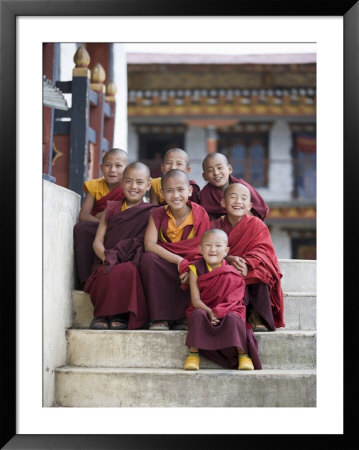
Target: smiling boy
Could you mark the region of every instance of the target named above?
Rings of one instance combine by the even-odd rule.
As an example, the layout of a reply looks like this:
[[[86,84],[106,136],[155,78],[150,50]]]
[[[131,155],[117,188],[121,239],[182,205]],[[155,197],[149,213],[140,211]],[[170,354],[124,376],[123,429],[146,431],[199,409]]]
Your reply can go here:
[[[284,327],[284,308],[283,295],[280,282],[282,275],[268,228],[261,220],[249,214],[252,206],[249,189],[241,183],[232,183],[225,189],[222,201],[222,206],[226,210],[226,214],[211,222],[211,227],[223,230],[227,233],[228,237],[229,252],[226,258],[227,262],[236,268],[245,278],[246,290],[247,319],[254,331],[273,331],[277,328]]]
[[[151,321],[150,330],[168,330],[170,325],[174,325],[174,329],[186,329],[184,322],[185,312],[190,300],[189,289],[182,289],[188,282],[188,262],[200,257],[198,245],[203,232],[209,228],[209,218],[205,210],[199,205],[189,200],[192,190],[187,173],[177,169],[172,169],[162,175],[162,193],[166,202],[166,206],[160,206],[151,213],[144,240],[146,253],[141,258],[140,271],[149,307]]]
[[[250,190],[252,201],[251,214],[258,217],[263,221],[268,214],[269,209],[260,194],[248,183],[241,179],[237,179],[231,175],[233,170],[225,155],[221,153],[211,153],[206,156],[202,162],[203,172],[202,176],[207,183],[200,192],[200,203],[206,210],[212,220],[218,218],[226,212],[221,202],[224,190],[232,183],[239,182],[245,185]]]
[[[179,148],[171,148],[164,153],[163,161],[161,164],[161,171],[163,175],[170,170],[175,169],[180,170],[189,175],[191,168],[188,155],[185,151]],[[161,176],[151,179],[150,202],[154,204],[165,205],[165,200],[162,194]],[[199,203],[199,193],[200,189],[196,182],[190,179],[190,183],[192,190],[189,198],[192,202]]]
[[[227,234],[219,229],[209,229],[202,235],[200,250],[203,257],[190,265],[190,273],[189,278],[191,297],[191,304],[186,312],[188,320],[188,332],[186,344],[189,348],[189,354],[184,365],[184,370],[199,370],[199,352],[207,358],[227,367],[242,370],[260,369],[261,365],[257,350],[257,343],[252,330],[246,327],[246,309],[243,302],[245,291],[245,283],[242,275],[232,266],[228,265],[224,259],[229,251]]]
[[[81,287],[91,273],[92,266],[95,256],[92,246],[99,222],[108,201],[122,200],[124,196],[121,184],[123,173],[128,161],[128,155],[124,150],[117,148],[113,148],[106,152],[103,157],[103,161],[100,167],[104,177],[85,181],[83,188],[86,195],[82,203],[79,215],[79,222],[75,225],[73,231],[75,263],[78,277]]]
[[[84,291],[90,294],[90,299],[94,306],[94,317],[89,328],[98,330],[115,329],[134,329],[142,327],[148,321],[148,310],[138,269],[143,250],[143,240],[150,212],[155,206],[144,202],[143,198],[150,188],[149,168],[140,162],[133,162],[126,167],[123,174],[122,186],[125,197],[123,201],[108,201],[105,213],[101,218],[96,234],[93,246],[97,259],[96,266],[84,285]]]

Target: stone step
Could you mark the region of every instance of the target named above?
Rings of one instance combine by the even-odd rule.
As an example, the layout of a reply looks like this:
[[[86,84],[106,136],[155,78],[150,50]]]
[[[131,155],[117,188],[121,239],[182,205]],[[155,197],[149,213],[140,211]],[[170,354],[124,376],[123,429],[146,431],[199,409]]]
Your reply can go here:
[[[284,317],[287,329],[313,330],[316,329],[316,294],[312,292],[284,292]],[[89,295],[81,291],[75,290],[72,292],[73,306],[73,328],[88,328],[93,316],[93,307]]]
[[[316,260],[283,259],[279,259],[279,263],[283,276],[281,280],[281,284],[283,292],[316,292],[316,282],[317,278],[316,273],[317,267]]]
[[[182,369],[189,349],[185,346],[186,331],[160,331],[138,330],[131,331],[107,330],[83,330],[69,329],[67,333],[67,364],[72,366],[87,367],[150,368],[165,368]],[[316,367],[316,331],[292,331],[278,330],[274,332],[262,332],[254,333],[257,339],[259,353],[263,368],[268,369],[311,369]],[[211,369],[222,367],[202,357],[201,362],[201,367]]]
[[[214,370],[186,371],[178,369],[147,369],[103,368],[82,368],[67,366],[56,369],[56,406],[63,407],[316,407],[316,370],[260,370],[256,371]]]

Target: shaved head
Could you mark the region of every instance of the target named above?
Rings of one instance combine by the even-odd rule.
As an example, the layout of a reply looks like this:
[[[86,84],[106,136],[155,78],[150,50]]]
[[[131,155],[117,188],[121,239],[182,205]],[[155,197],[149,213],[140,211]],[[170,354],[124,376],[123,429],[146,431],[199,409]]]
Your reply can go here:
[[[147,165],[143,164],[142,162],[136,161],[127,165],[124,171],[123,176],[124,178],[126,174],[127,174],[129,170],[134,169],[139,170],[143,170],[146,175],[146,178],[150,179],[150,171]]]
[[[162,187],[163,188],[170,178],[180,177],[183,178],[188,186],[190,185],[189,177],[188,177],[187,173],[184,172],[178,169],[172,169],[162,175],[161,179],[161,183]]]
[[[225,197],[231,193],[238,190],[238,189],[245,190],[248,194],[248,199],[251,200],[251,195],[250,191],[244,184],[240,183],[233,183],[228,185],[226,189],[225,189],[223,194],[224,196]]]
[[[209,236],[214,234],[217,235],[222,238],[226,245],[228,244],[228,236],[223,230],[216,228],[213,228],[206,230],[203,234],[201,238],[201,243]]]
[[[215,153],[209,153],[204,159],[202,163],[202,167],[204,172],[206,168],[206,167],[210,160],[216,157],[223,159],[223,162],[227,165],[229,164],[227,158],[224,154],[217,152],[213,152]]]

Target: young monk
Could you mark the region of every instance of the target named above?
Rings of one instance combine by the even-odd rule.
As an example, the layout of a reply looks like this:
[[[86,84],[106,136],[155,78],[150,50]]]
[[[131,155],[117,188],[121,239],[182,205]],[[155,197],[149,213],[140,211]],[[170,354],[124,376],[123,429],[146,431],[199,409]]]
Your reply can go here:
[[[84,291],[90,294],[90,299],[94,306],[94,317],[90,325],[90,329],[135,329],[144,326],[148,319],[148,310],[138,269],[140,258],[144,251],[143,240],[150,213],[155,206],[144,202],[143,198],[150,188],[150,175],[148,167],[140,162],[133,162],[126,167],[123,174],[122,186],[125,197],[122,201],[108,201],[98,227],[93,245],[94,251],[98,259],[94,270],[85,283]]]
[[[269,209],[260,194],[248,183],[241,179],[237,179],[231,175],[233,170],[225,155],[221,153],[209,153],[204,159],[202,163],[203,172],[202,176],[207,183],[200,192],[200,203],[206,210],[212,220],[216,219],[226,213],[221,202],[224,190],[232,183],[239,182],[245,185],[250,190],[252,201],[251,214],[258,217],[263,221],[268,214]]]
[[[188,331],[186,344],[189,348],[189,354],[184,365],[184,370],[199,370],[199,352],[208,358],[227,367],[245,370],[262,369],[257,349],[258,345],[253,332],[246,324],[246,308],[243,302],[245,291],[245,282],[243,276],[232,266],[226,263],[225,258],[229,250],[227,233],[219,229],[211,229],[204,232],[201,239],[200,250],[203,258],[190,264],[189,280],[191,296],[191,304],[186,312],[188,320]]]
[[[228,235],[230,249],[226,261],[232,265],[245,277],[246,285],[246,301],[248,321],[254,331],[273,331],[277,328],[285,326],[283,315],[284,310],[283,295],[280,282],[282,275],[268,228],[260,219],[249,214],[252,206],[249,188],[240,183],[233,183],[226,188],[222,204],[227,214],[212,222],[210,227],[223,229]]]
[[[165,154],[161,165],[161,169],[162,175],[172,169],[176,169],[181,170],[189,175],[191,168],[188,155],[185,151],[179,148],[170,148]],[[150,202],[154,204],[165,205],[165,200],[162,194],[161,177],[151,179]],[[189,198],[190,201],[197,203],[199,203],[199,196],[200,188],[194,180],[189,180],[192,187],[192,192]]]
[[[102,178],[95,179],[86,181],[83,188],[86,195],[82,204],[79,215],[79,221],[75,226],[73,231],[74,241],[74,253],[78,277],[81,287],[91,273],[92,265],[95,257],[92,246],[98,225],[108,200],[122,200],[124,196],[121,183],[123,172],[127,164],[127,152],[118,148],[113,148],[104,155],[102,163],[100,167],[103,174]]]
[[[170,325],[173,325],[173,329],[187,329],[185,322],[185,311],[190,301],[190,295],[188,287],[188,262],[200,257],[199,246],[201,234],[210,227],[209,218],[206,211],[199,205],[188,200],[192,192],[188,176],[184,171],[173,169],[162,175],[162,191],[166,204],[152,211],[145,235],[144,242],[146,252],[141,259],[140,272],[149,307],[150,317],[150,330],[168,330]],[[183,288],[187,285],[187,289]]]

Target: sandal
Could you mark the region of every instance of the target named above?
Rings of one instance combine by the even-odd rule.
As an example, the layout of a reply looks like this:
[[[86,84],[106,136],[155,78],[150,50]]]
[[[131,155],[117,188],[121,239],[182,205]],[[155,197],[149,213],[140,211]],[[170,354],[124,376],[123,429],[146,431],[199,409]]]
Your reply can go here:
[[[173,326],[172,327],[173,330],[188,330],[188,323],[186,318],[181,318],[183,319],[176,320]]]
[[[149,330],[156,331],[162,331],[169,330],[169,326],[167,321],[163,320],[159,320],[155,321],[151,321],[149,325]]]
[[[109,328],[112,330],[124,330],[128,328],[128,322],[120,317],[121,316],[111,316],[109,320]],[[112,325],[115,323],[119,323],[119,325]]]
[[[263,323],[261,318],[258,313],[254,310],[252,309],[248,318],[248,322],[250,325],[253,331],[258,332],[268,331],[268,329]]]
[[[104,317],[99,317],[95,316],[92,320],[90,324],[89,328],[95,330],[105,330],[109,329],[109,324],[108,320]],[[99,325],[102,324],[104,325]]]

